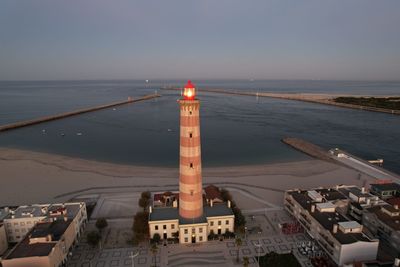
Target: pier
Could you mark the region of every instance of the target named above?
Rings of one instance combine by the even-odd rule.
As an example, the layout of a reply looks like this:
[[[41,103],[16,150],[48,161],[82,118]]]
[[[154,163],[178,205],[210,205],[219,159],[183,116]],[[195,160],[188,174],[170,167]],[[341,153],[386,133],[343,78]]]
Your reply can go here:
[[[100,110],[118,106],[132,103],[137,102],[148,100],[160,97],[162,95],[156,94],[151,94],[136,98],[128,97],[127,100],[120,101],[107,104],[98,106],[86,108],[54,115],[47,116],[35,119],[17,122],[0,126],[0,132],[2,132],[19,128],[33,125],[50,121],[64,118],[86,113]]]
[[[242,96],[265,97],[289,100],[300,101],[318,104],[329,105],[338,107],[369,111],[376,112],[386,113],[396,115],[400,115],[400,110],[396,110],[380,108],[365,106],[335,102],[334,98],[339,96],[335,96],[323,94],[313,94],[291,93],[278,93],[256,92],[250,92],[233,90],[217,89],[201,89],[201,92],[217,93],[222,94],[235,95]],[[182,90],[179,88],[169,87],[165,87],[161,90]]]
[[[332,159],[329,153],[322,148],[314,144],[308,142],[302,139],[296,138],[283,138],[281,141],[286,144],[301,152],[302,152],[314,158],[327,161],[332,161]]]

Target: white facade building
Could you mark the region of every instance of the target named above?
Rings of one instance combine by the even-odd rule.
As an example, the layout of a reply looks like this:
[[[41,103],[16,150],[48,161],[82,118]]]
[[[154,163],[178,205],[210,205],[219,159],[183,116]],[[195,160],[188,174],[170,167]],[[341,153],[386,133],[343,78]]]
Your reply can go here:
[[[25,235],[39,222],[48,221],[54,221],[58,219],[67,218],[73,220],[76,241],[82,232],[87,220],[87,214],[85,202],[78,202],[76,203],[45,204],[38,204],[27,206],[21,206],[13,210],[9,210],[9,214],[3,219],[7,237],[8,243],[17,243],[24,239]]]
[[[284,201],[286,210],[298,220],[308,234],[319,243],[319,244],[331,258],[334,262],[340,266],[357,261],[375,260],[377,256],[379,241],[367,235],[363,229],[363,225],[344,216],[339,210],[346,211],[347,196],[335,189],[317,189],[309,191],[299,190],[286,191]]]

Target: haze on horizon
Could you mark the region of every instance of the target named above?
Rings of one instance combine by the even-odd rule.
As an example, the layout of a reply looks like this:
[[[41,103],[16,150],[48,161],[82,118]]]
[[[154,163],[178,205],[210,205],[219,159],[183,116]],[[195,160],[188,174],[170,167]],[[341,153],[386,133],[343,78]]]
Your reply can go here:
[[[0,80],[58,80],[107,79],[179,79],[187,77],[194,79],[314,79],[341,80],[400,80],[400,0],[375,1],[371,0],[321,0],[299,1],[271,0],[240,1],[236,0],[172,1],[114,1],[92,0],[75,1],[31,0],[24,1],[4,0],[0,2]]]

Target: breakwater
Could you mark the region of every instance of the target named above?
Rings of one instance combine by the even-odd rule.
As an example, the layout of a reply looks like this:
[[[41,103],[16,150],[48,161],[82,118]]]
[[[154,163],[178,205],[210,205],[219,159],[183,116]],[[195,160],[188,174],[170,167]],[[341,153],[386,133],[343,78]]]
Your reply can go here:
[[[329,105],[346,108],[376,112],[387,113],[395,115],[400,115],[400,110],[396,110],[380,108],[365,106],[350,104],[335,102],[334,98],[339,96],[335,96],[323,94],[312,94],[290,93],[277,93],[255,92],[251,92],[237,91],[221,89],[201,89],[202,92],[217,93],[221,94],[238,95],[246,96],[265,97],[282,99],[307,102],[319,104]],[[164,87],[163,90],[181,90],[180,88]]]
[[[100,110],[127,104],[142,101],[148,100],[162,96],[158,94],[151,94],[147,95],[137,98],[132,98],[130,97],[126,100],[111,103],[88,108],[80,109],[68,112],[43,117],[35,119],[17,122],[4,125],[0,126],[0,132],[6,131],[19,128],[37,124],[64,118],[81,114]]]
[[[286,144],[301,152],[302,152],[310,156],[321,160],[332,161],[332,159],[329,154],[329,152],[318,146],[314,144],[308,142],[302,139],[296,138],[283,138],[281,141]]]

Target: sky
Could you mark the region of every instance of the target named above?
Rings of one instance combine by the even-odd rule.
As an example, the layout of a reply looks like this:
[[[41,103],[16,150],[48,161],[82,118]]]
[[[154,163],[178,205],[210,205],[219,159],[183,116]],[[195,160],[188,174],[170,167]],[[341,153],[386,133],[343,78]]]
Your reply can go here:
[[[162,1],[144,0],[109,0],[0,0],[0,80],[74,80],[97,79],[215,79],[313,79],[336,80],[400,80],[400,0],[392,0],[201,0]]]

